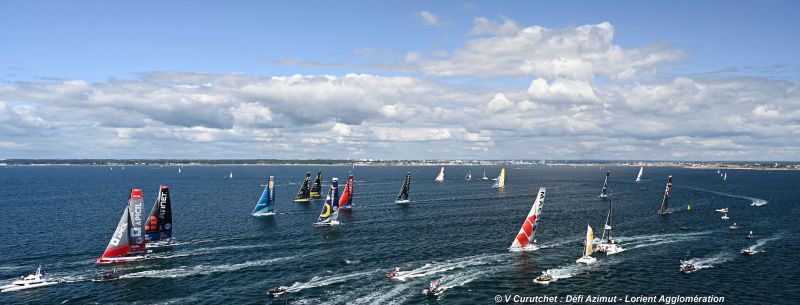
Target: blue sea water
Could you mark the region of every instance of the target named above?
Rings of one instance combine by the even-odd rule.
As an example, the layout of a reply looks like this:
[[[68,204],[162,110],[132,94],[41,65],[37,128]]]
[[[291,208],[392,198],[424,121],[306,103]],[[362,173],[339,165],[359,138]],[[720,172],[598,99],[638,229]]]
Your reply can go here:
[[[134,166],[120,167],[81,166],[49,167],[0,167],[0,286],[31,272],[40,264],[48,275],[65,283],[45,288],[0,294],[0,303],[67,304],[444,304],[492,304],[496,295],[551,295],[590,294],[607,296],[712,295],[725,297],[726,304],[797,304],[800,300],[800,265],[797,229],[800,171],[727,170],[728,180],[722,182],[715,170],[646,167],[642,184],[633,183],[639,167],[508,166],[505,190],[491,189],[492,180],[464,182],[465,173],[497,175],[499,167],[446,167],[446,183],[432,182],[440,167],[223,166],[192,166],[183,168]],[[132,188],[142,188],[149,211],[161,184],[171,186],[175,237],[181,242],[172,249],[141,262],[119,266],[123,278],[108,282],[90,281],[99,270],[92,261],[104,251]],[[335,176],[343,182],[351,171],[356,178],[353,212],[340,215],[341,226],[330,228],[312,227],[323,202],[299,203],[291,202],[306,172],[322,169],[326,181]],[[607,169],[612,171],[610,183],[614,198],[614,235],[627,250],[612,256],[598,255],[597,266],[577,267],[587,223],[600,235],[609,203],[597,197]],[[542,250],[517,254],[507,251],[541,186],[548,188],[536,238]],[[257,218],[249,216],[269,175],[275,175],[278,216]],[[664,216],[656,214],[668,175],[673,175],[672,214]],[[412,174],[411,204],[405,206],[392,203],[407,171]],[[420,294],[431,279],[439,279],[445,292],[436,299]],[[694,260],[702,269],[689,275],[678,272],[680,260]],[[556,282],[539,287],[531,281],[545,270],[555,275]],[[391,281],[383,275],[396,265],[405,273],[404,281]],[[269,298],[266,289],[288,285],[290,292],[276,299]],[[739,249],[755,245],[763,252],[753,256],[739,255]],[[723,221],[715,209],[728,207],[731,220]],[[768,204],[754,208],[752,201],[766,200]],[[741,227],[737,231],[728,228],[734,221]],[[751,229],[756,239],[744,238]]]

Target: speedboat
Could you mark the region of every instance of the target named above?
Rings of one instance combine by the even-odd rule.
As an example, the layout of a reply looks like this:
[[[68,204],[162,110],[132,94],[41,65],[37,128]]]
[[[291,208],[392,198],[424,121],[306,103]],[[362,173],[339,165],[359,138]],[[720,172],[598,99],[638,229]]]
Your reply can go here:
[[[22,290],[55,285],[59,283],[58,281],[49,281],[45,279],[40,265],[35,272],[11,283],[10,285],[0,286],[0,292],[9,292]]]
[[[601,252],[607,254],[605,255],[610,255],[618,253],[624,251],[624,249],[620,246],[616,244],[613,240],[605,240],[601,242],[594,248],[593,252]]]
[[[437,296],[443,292],[443,290],[439,288],[438,287],[438,280],[432,280],[430,284],[429,288],[423,289],[422,293],[428,296],[431,297]]]
[[[686,273],[690,273],[696,271],[697,269],[695,265],[690,263],[682,262],[680,269],[680,272]]]
[[[385,276],[392,279],[398,276],[400,271],[399,267],[395,266],[390,273],[385,274]]]
[[[269,293],[270,297],[277,297],[285,293],[286,293],[288,287],[283,286],[279,286],[268,290],[268,295]]]
[[[728,213],[724,213],[721,217],[722,220],[728,220],[730,219],[728,215],[726,214]]]
[[[733,225],[732,225],[728,227],[732,230],[738,229],[738,227],[734,221]]]
[[[753,232],[751,230],[748,235],[746,237],[747,239],[751,239],[755,236],[753,236]]]
[[[546,285],[550,283],[553,279],[553,278],[550,274],[543,272],[543,274],[534,279],[533,282],[540,285]]]
[[[720,209],[716,209],[715,211],[723,213],[727,213],[728,212],[728,208],[722,208]]]
[[[741,253],[747,255],[754,255],[758,253],[759,252],[751,248],[745,248],[741,250]]]
[[[591,256],[585,255],[575,261],[579,264],[591,265],[595,264],[597,261],[597,259]]]
[[[96,276],[96,277],[92,280],[96,282],[109,281],[119,279],[119,275],[117,273],[115,267],[112,272],[108,273],[103,273]]]

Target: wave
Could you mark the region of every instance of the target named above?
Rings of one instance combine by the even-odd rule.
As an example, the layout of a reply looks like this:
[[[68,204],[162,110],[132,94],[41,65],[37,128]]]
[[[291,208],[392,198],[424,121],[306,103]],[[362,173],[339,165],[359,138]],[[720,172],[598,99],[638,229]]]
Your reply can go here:
[[[260,244],[255,245],[238,245],[224,246],[204,248],[200,248],[183,252],[183,251],[175,253],[161,253],[151,254],[146,256],[147,259],[165,259],[191,256],[208,254],[218,252],[223,252],[229,250],[243,250],[259,248],[267,247],[270,245]]]
[[[293,293],[301,291],[307,289],[321,287],[342,282],[372,274],[378,273],[381,270],[375,269],[377,270],[366,271],[347,274],[343,275],[339,275],[319,277],[316,276],[307,282],[296,282],[291,286],[289,286],[286,290],[287,293]]]
[[[721,252],[712,255],[700,258],[694,258],[680,262],[685,263],[693,264],[697,270],[708,268],[710,268],[728,261],[732,260],[733,258],[732,254],[728,252]]]
[[[767,200],[754,197],[745,196],[727,193],[710,190],[701,188],[685,186],[683,187],[700,191],[703,191],[715,194],[729,197],[736,198],[746,199],[751,201],[751,206],[762,206],[767,204],[768,202]]]
[[[405,281],[409,279],[428,276],[456,269],[472,266],[490,264],[492,260],[496,261],[501,257],[505,256],[505,254],[495,254],[491,255],[482,255],[459,258],[437,263],[429,263],[410,271],[400,271],[397,276],[392,279],[401,281]]]
[[[206,275],[216,273],[235,271],[242,269],[247,268],[271,264],[280,261],[296,258],[296,256],[285,257],[251,261],[235,264],[207,265],[199,265],[190,267],[184,266],[169,269],[153,270],[144,271],[121,275],[120,278],[178,278],[199,275]]]
[[[661,241],[672,241],[691,240],[704,235],[708,235],[714,232],[712,231],[700,231],[702,232],[679,233],[655,234],[646,235],[626,236],[619,236],[615,239],[620,243],[624,243],[628,245],[634,245],[642,243],[656,242]]]

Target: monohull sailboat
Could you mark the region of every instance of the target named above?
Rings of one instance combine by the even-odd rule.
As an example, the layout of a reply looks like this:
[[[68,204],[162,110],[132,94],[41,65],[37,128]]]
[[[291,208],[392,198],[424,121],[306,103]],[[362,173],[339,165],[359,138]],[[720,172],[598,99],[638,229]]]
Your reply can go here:
[[[310,179],[311,173],[307,171],[305,179],[300,189],[297,194],[293,200],[295,202],[309,202],[310,200]]]
[[[642,168],[641,166],[636,179],[635,182],[638,183],[642,182],[641,177],[642,179],[643,171],[643,166]]]
[[[445,179],[444,174],[444,167],[441,167],[441,169],[439,173],[435,179],[434,181],[438,183],[443,183]]]
[[[482,180],[488,180],[488,177],[486,176],[486,172],[484,169],[483,174],[483,175],[481,179]]]
[[[319,170],[313,185],[310,190],[310,198],[319,198],[322,196],[320,195],[322,184],[322,172],[323,171]]]
[[[147,249],[155,249],[170,246],[174,241],[172,234],[173,228],[171,208],[171,202],[168,186],[160,186],[159,194],[155,201],[144,227],[146,246]]]
[[[263,191],[261,196],[256,204],[252,213],[250,214],[253,216],[268,216],[276,214],[275,209],[275,205],[274,180],[274,176],[269,176],[268,182]]]
[[[666,186],[664,195],[660,209],[658,210],[658,214],[664,215],[672,213],[672,209],[668,209],[668,202],[670,198],[671,192],[672,182],[671,184],[672,179],[672,175],[668,176],[668,181]]]
[[[395,203],[409,203],[410,201],[409,193],[410,189],[411,177],[410,173],[407,173],[405,177],[403,185],[400,192],[398,194],[396,198]]]
[[[353,206],[354,179],[353,175],[349,175],[349,177],[344,190],[343,191],[341,197],[338,202],[334,202],[334,204],[338,204],[339,209],[346,210],[351,210]]]
[[[470,170],[465,177],[465,181],[471,181],[472,179],[472,175]]]
[[[539,220],[546,193],[546,188],[540,188],[537,196],[516,237],[509,249],[511,251],[519,251],[534,250],[538,249],[535,243],[534,235],[536,231],[538,219]]]
[[[146,243],[143,230],[143,217],[144,205],[141,189],[132,189],[129,201],[125,208],[118,224],[102,256],[94,261],[98,264],[105,264],[120,263],[144,259],[144,255],[146,251]]]
[[[587,224],[587,229],[585,241],[585,244],[583,248],[583,253],[582,257],[575,261],[579,264],[591,265],[596,263],[597,259],[591,256],[592,250],[592,244],[594,237],[592,228]]]
[[[598,197],[603,198],[608,198],[608,180],[610,175],[610,171],[607,171],[604,182],[601,192]]]
[[[500,188],[500,189],[504,188],[505,172],[505,168],[502,168],[499,175],[495,180],[495,182],[493,186],[491,187],[496,188]]]
[[[612,224],[613,198],[613,194],[609,194],[609,206],[606,223],[605,222],[604,228],[599,244],[594,248],[594,252],[601,252],[607,255],[616,254],[625,250],[615,242],[611,236]]]
[[[326,197],[325,203],[323,206],[318,219],[314,226],[334,226],[339,224],[338,217],[339,210],[337,202],[339,201],[338,186],[338,178],[333,177],[331,181],[331,186]]]

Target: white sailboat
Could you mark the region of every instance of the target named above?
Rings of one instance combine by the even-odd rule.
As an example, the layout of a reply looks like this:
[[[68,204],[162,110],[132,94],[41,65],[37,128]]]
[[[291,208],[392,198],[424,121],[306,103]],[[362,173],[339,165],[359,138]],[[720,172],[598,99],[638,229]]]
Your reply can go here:
[[[178,170],[179,175],[182,171],[180,166],[178,169]]]
[[[486,173],[484,169],[483,175],[481,179],[482,180],[488,180],[488,176],[487,178]]]
[[[470,170],[465,177],[465,181],[471,181],[472,179],[472,175]]]
[[[439,183],[443,183],[445,179],[444,176],[444,167],[441,167],[441,169],[439,173],[435,179],[435,182]]]
[[[727,175],[726,171],[723,175],[723,181],[726,181],[727,179]]]
[[[231,179],[233,178],[233,176],[232,172],[230,172],[228,178]]]
[[[597,259],[591,256],[592,250],[592,243],[594,238],[593,235],[593,231],[591,227],[587,223],[587,231],[586,235],[585,244],[583,248],[583,253],[582,257],[575,261],[579,264],[592,265],[596,263]]]
[[[611,227],[613,204],[612,206],[613,197],[609,196],[610,199],[609,204],[609,208],[607,216],[607,220],[604,226],[604,230],[602,236],[598,245],[594,248],[594,252],[601,252],[610,255],[618,253],[625,250],[615,242],[611,236],[611,232],[612,226]]]
[[[9,292],[22,290],[55,285],[59,283],[58,281],[47,280],[44,276],[40,265],[35,272],[20,279],[15,281],[8,285],[0,286],[0,292]]]
[[[642,182],[641,177],[642,179],[643,171],[643,166],[642,168],[641,166],[636,179],[635,182],[638,183]]]
[[[544,201],[546,192],[546,188],[540,188],[537,196],[517,235],[509,249],[511,251],[528,251],[537,250],[538,248],[535,244],[536,240],[533,238],[537,227],[537,223],[540,217],[542,208]]]

